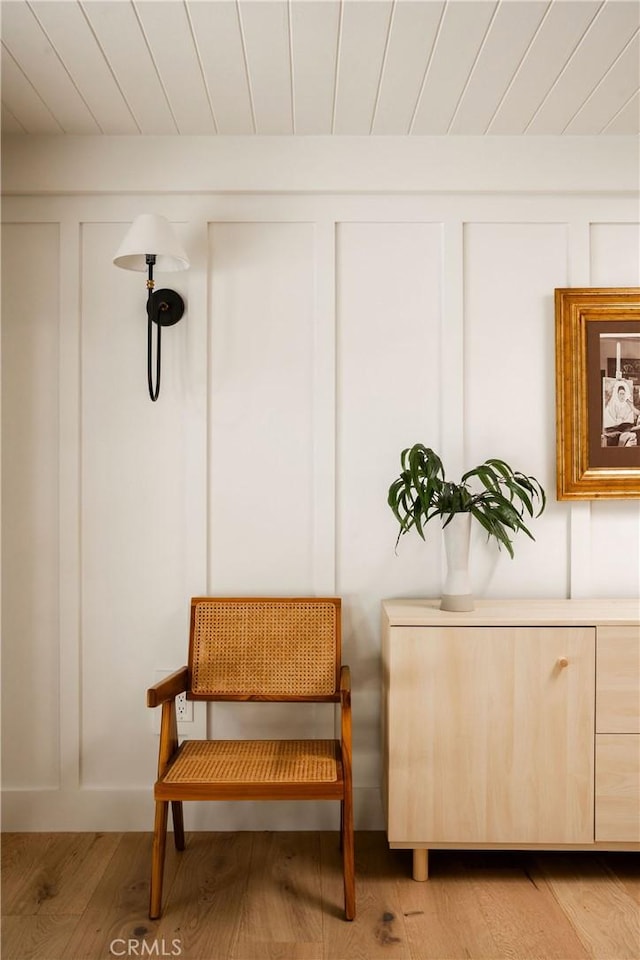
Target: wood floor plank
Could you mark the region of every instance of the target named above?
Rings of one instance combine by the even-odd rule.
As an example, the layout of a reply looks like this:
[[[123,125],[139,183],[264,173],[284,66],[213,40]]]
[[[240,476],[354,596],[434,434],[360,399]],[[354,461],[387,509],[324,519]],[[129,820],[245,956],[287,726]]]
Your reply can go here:
[[[571,853],[556,853],[532,856],[535,866],[532,872],[538,882],[546,882],[590,956],[596,960],[637,960],[640,955],[640,911],[625,887],[598,857],[589,854]]]
[[[2,915],[19,915],[19,905],[23,898],[23,891],[32,881],[40,867],[46,850],[53,836],[48,833],[35,833],[31,834],[3,834],[1,847],[2,859],[1,875],[2,889]]]
[[[37,914],[29,916],[4,916],[2,922],[1,945],[1,953],[3,960],[60,960],[76,956],[67,952],[66,947],[78,922],[77,916],[50,916]]]
[[[587,960],[589,954],[546,885],[536,881],[530,858],[524,853],[507,852],[484,855],[491,863],[479,869],[473,879],[476,895],[498,949],[497,957],[516,957],[520,960],[539,960],[542,956],[546,960]],[[472,854],[465,859],[468,868]]]
[[[245,894],[253,837],[250,832],[235,833],[188,833],[186,839],[186,849],[179,856],[178,869],[170,886],[165,885],[163,914],[155,929],[155,936],[162,942],[171,943],[175,940],[180,944],[182,960],[229,960],[237,932],[241,907]]]
[[[357,834],[355,847],[356,859],[356,919],[352,922],[344,921],[341,857],[338,846],[337,834],[325,833],[321,835],[323,900],[324,904],[324,960],[374,960],[385,957],[395,960],[410,960],[411,956],[396,882],[402,875],[400,866],[390,858],[385,834],[368,832]]]
[[[3,874],[17,863],[21,865],[25,863],[28,856],[27,850],[37,844],[46,845],[55,834],[47,832],[19,833],[11,832],[3,832],[0,836],[0,847],[2,858],[1,870]]]
[[[268,960],[322,960],[323,914],[321,875],[320,835],[316,833],[290,832],[256,834],[248,870],[248,882],[240,916],[239,933],[230,957],[234,960],[254,960],[258,957]]]
[[[233,960],[255,960],[259,958],[263,960],[322,960],[323,944],[282,942],[271,941],[267,942],[241,940],[236,950],[233,954]],[[232,960],[231,955],[224,960]]]
[[[156,939],[157,921],[148,920],[150,866],[151,865],[151,833],[127,833],[122,835],[115,851],[100,881],[97,885],[62,959],[103,960],[113,955],[110,946],[115,940],[153,943]],[[165,883],[167,888],[171,886],[176,870],[178,857],[169,838],[165,870]]]
[[[636,853],[626,852],[618,852],[605,854],[600,858],[606,867],[623,885],[628,893],[636,903],[640,906],[640,859]]]
[[[500,954],[489,925],[480,905],[473,872],[467,869],[460,855],[447,851],[431,851],[429,881],[416,883],[412,878],[411,852],[391,851],[390,856],[397,858],[402,865],[403,877],[398,883],[400,901],[413,960],[465,960],[471,956],[476,960],[495,960]]]
[[[87,833],[77,834],[61,833],[52,835],[41,856],[39,863],[29,873],[21,887],[14,892],[8,913],[25,916],[39,913],[55,915],[79,915],[85,910],[93,892],[99,881],[121,838],[121,833]]]

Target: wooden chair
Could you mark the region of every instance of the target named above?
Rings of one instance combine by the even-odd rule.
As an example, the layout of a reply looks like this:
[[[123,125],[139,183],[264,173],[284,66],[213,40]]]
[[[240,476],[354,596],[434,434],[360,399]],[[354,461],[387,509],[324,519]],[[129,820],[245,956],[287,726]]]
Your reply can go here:
[[[154,787],[155,811],[149,917],[155,919],[161,915],[168,807],[171,802],[175,847],[182,851],[185,845],[182,802],[200,800],[340,800],[340,832],[343,866],[345,914],[347,921],[355,917],[355,883],[352,784],[350,669],[341,663],[341,602],[339,598],[229,598],[201,597],[192,599],[188,664],[146,691],[148,707],[162,706],[158,777]],[[341,739],[329,740],[186,740],[178,747],[175,698],[184,691],[189,700],[333,702],[341,705]]]

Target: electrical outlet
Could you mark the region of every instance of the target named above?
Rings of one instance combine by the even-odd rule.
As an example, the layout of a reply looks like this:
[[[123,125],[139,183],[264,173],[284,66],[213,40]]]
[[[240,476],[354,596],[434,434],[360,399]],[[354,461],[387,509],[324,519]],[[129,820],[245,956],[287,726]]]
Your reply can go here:
[[[179,738],[206,739],[207,735],[207,720],[206,703],[187,700],[186,694],[182,693],[176,699],[176,716]],[[160,731],[161,707],[149,710],[151,729],[154,734],[159,735]],[[156,683],[174,671],[168,669],[156,669],[153,674]]]
[[[186,693],[183,692],[176,697],[176,719],[178,723],[193,723],[193,702],[186,699]]]

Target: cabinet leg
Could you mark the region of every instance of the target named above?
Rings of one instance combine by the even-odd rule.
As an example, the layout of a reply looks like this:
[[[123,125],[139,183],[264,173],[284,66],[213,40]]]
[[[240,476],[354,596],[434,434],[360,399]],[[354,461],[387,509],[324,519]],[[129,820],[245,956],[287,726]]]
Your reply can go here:
[[[413,879],[416,881],[426,881],[428,877],[428,850],[424,848],[417,849],[413,849]]]

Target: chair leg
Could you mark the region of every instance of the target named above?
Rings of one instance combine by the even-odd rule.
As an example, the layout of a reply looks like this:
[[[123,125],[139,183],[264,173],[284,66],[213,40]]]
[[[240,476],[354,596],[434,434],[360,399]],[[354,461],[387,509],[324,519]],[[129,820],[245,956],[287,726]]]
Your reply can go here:
[[[171,801],[174,836],[175,849],[182,852],[185,848],[184,821],[183,816],[183,806],[182,801]]]
[[[168,801],[156,801],[154,831],[152,851],[152,860],[149,915],[150,919],[156,919],[161,916],[162,906],[162,893],[168,813]]]
[[[354,919],[356,911],[355,896],[355,862],[354,839],[353,812],[352,796],[346,796],[341,804],[341,842],[343,862],[344,893],[345,907],[345,918],[350,921]]]

